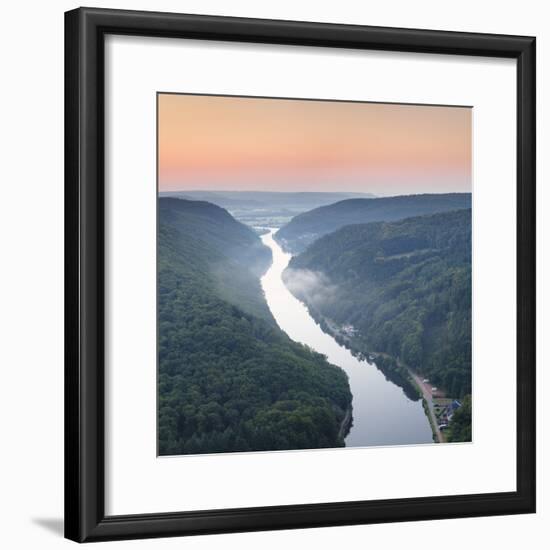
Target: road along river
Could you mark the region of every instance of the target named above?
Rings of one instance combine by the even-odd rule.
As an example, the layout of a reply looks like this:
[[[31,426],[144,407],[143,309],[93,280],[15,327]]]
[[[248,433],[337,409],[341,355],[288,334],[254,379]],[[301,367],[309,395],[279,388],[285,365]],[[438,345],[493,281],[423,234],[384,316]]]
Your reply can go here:
[[[340,367],[347,373],[353,397],[353,424],[345,440],[347,447],[432,443],[432,433],[429,422],[422,407],[422,401],[413,401],[408,398],[400,387],[387,380],[374,364],[355,358],[348,349],[342,346],[320,328],[309,314],[307,307],[290,293],[280,277],[290,261],[291,255],[284,252],[273,238],[274,230],[262,236],[262,242],[272,250],[273,262],[261,281],[268,305],[279,326],[292,339],[307,345],[316,351],[326,356],[329,362]]]

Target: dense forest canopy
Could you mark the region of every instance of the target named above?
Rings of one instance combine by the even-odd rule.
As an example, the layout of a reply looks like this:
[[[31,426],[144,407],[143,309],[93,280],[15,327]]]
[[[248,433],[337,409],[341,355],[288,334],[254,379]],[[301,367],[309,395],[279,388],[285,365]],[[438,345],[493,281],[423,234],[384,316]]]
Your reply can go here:
[[[318,238],[347,225],[380,221],[394,221],[410,217],[469,208],[471,207],[471,193],[450,193],[448,194],[428,194],[375,198],[358,198],[345,200],[329,205],[320,207],[296,216],[286,225],[279,230],[275,237],[282,247],[294,253],[298,253],[303,251]]]
[[[472,415],[471,396],[467,394],[462,401],[462,406],[455,411],[452,417],[448,428],[445,433],[446,440],[449,442],[468,442],[472,441]]]
[[[221,208],[205,202],[160,198],[159,204],[158,269],[159,367],[159,451],[160,455],[241,451],[335,447],[345,445],[339,429],[352,400],[347,377],[342,370],[328,363],[323,356],[289,339],[277,326],[262,295],[259,276],[270,263],[270,254],[252,230],[237,221]]]
[[[471,392],[471,209],[455,211],[411,218],[399,221],[349,225],[317,240],[303,253],[293,258],[284,274],[285,282],[291,291],[309,306],[310,312],[321,324],[329,320],[340,327],[353,326],[348,335],[355,348],[365,352],[382,352],[400,360],[430,379],[434,385],[443,386],[452,397],[461,397]]]

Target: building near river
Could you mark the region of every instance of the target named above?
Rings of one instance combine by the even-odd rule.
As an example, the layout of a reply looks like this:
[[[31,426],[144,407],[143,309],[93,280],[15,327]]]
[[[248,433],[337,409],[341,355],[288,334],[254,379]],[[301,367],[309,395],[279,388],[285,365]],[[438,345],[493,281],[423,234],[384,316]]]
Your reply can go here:
[[[450,421],[455,411],[459,409],[462,405],[459,400],[453,400],[447,407],[445,413],[448,421]]]

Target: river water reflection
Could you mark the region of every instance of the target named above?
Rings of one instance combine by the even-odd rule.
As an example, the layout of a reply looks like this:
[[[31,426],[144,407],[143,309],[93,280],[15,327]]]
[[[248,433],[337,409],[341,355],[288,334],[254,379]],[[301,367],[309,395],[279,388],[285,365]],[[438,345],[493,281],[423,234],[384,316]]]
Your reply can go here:
[[[307,345],[318,352],[327,356],[329,362],[340,367],[347,373],[353,397],[353,424],[345,442],[348,447],[432,443],[432,432],[420,401],[413,401],[406,396],[402,389],[390,381],[372,364],[354,357],[348,349],[342,346],[316,324],[305,306],[288,291],[281,278],[282,273],[290,261],[291,255],[284,252],[273,238],[274,230],[262,236],[262,242],[272,250],[273,262],[261,281],[268,305],[279,326],[293,340]]]

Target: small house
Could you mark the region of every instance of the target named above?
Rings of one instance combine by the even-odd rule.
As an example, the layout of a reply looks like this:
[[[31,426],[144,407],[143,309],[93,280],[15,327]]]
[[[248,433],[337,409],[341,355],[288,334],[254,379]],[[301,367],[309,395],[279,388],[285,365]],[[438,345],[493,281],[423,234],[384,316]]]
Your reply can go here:
[[[446,412],[446,416],[448,420],[452,420],[451,419],[455,411],[459,409],[462,405],[459,400],[453,400],[447,407]]]

